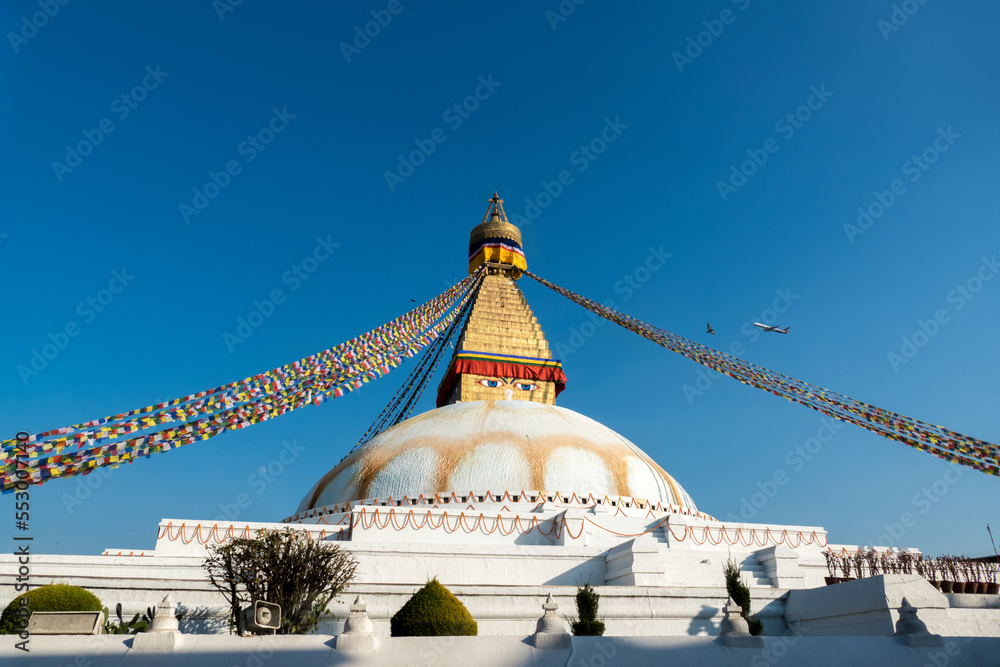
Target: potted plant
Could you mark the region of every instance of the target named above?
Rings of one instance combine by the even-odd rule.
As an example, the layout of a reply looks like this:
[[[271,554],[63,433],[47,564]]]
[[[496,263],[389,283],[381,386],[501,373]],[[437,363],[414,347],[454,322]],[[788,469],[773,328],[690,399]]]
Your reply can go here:
[[[868,572],[868,576],[873,577],[879,575],[879,555],[875,549],[871,549],[871,550],[862,554],[863,557],[867,565]]]
[[[953,561],[955,569],[955,581],[953,588],[953,593],[966,593],[969,580],[967,569],[967,562],[964,556],[953,557]],[[973,592],[976,585],[972,584]]]
[[[955,592],[955,586],[957,582],[957,569],[952,556],[940,556],[941,566],[942,585],[941,590],[944,593],[950,593]]]
[[[852,580],[851,573],[852,557],[848,554],[844,554],[838,558],[842,574],[840,581],[844,582]]]
[[[997,582],[997,573],[1000,568],[1000,563],[996,562],[989,562],[984,564],[986,565],[986,571],[987,587],[986,592],[989,594],[996,594],[1000,593],[1000,583]]]
[[[864,566],[866,561],[864,553],[860,549],[853,555],[852,562],[857,579],[860,579],[864,578]]]
[[[908,552],[902,552],[893,558],[894,564],[894,573],[909,574],[913,574],[914,555]]]
[[[940,577],[940,563],[935,559],[929,559],[922,562],[922,568],[925,576],[928,580],[936,589],[941,590],[942,584]]]
[[[975,594],[979,592],[979,580],[980,582],[979,570],[977,562],[972,559],[963,556],[962,565],[965,575],[967,583],[965,592],[971,594]]]
[[[972,574],[977,587],[975,592],[979,594],[985,594],[987,586],[986,580],[984,575],[983,566],[985,564],[979,561],[970,559],[969,563]]]
[[[965,593],[974,594],[978,592],[978,579],[976,571],[975,563],[970,557],[962,556],[960,561],[961,567],[967,583]]]
[[[825,581],[827,585],[839,583],[839,579],[836,575],[837,558],[833,551],[828,549],[823,552],[828,570],[829,576],[825,577]]]
[[[901,565],[898,556],[893,555],[888,549],[879,556],[879,564],[880,568],[884,574],[899,574],[901,571]]]
[[[955,582],[950,556],[937,556],[938,565],[938,569],[941,579],[941,593],[951,593],[954,586]]]

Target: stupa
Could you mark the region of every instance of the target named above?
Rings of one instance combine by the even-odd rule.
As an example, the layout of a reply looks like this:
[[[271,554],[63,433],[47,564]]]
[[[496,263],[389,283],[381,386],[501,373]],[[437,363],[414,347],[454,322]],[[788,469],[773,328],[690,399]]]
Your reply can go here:
[[[316,481],[293,512],[275,523],[165,518],[159,523],[154,550],[109,548],[102,556],[32,555],[33,576],[84,585],[107,602],[123,602],[127,615],[159,601],[168,590],[185,613],[181,626],[189,632],[227,632],[228,604],[208,582],[202,564],[207,546],[262,529],[296,527],[316,539],[337,541],[361,563],[348,593],[335,600],[319,631],[337,635],[350,615],[349,601],[363,595],[377,635],[388,635],[389,619],[418,587],[434,576],[462,600],[479,624],[480,635],[531,635],[537,626],[539,603],[552,593],[561,609],[572,610],[577,587],[589,583],[601,590],[600,611],[609,636],[718,634],[727,597],[722,566],[730,557],[738,563],[767,634],[782,634],[794,626],[810,631],[827,626],[806,614],[786,615],[788,592],[823,588],[828,571],[824,552],[855,552],[858,546],[829,544],[823,527],[723,522],[701,511],[681,484],[638,446],[605,425],[556,404],[568,382],[517,282],[527,268],[520,231],[508,221],[500,197],[494,193],[481,223],[471,229],[468,272],[481,277],[437,391],[437,407],[380,431]],[[948,632],[954,620],[943,615],[924,617],[937,632]],[[827,617],[850,618],[834,604]]]
[[[618,503],[697,511],[691,498],[665,470],[627,439],[587,417],[556,405],[556,399],[567,383],[559,360],[554,361],[543,331],[516,282],[526,265],[519,229],[507,221],[500,198],[495,194],[481,224],[471,230],[469,274],[486,264],[487,270],[438,391],[437,408],[392,427],[369,441],[323,477],[305,497],[291,521],[304,521],[345,511],[350,505],[416,499],[420,507],[440,505],[455,496],[500,500],[500,508],[522,498],[615,498]]]

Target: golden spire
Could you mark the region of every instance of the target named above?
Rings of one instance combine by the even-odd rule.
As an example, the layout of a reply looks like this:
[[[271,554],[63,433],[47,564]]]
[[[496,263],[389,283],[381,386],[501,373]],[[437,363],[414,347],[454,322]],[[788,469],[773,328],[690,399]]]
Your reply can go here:
[[[469,270],[470,274],[483,263],[488,263],[508,266],[507,272],[515,279],[520,277],[520,271],[527,268],[523,252],[520,230],[508,221],[503,205],[503,201],[495,190],[481,223],[474,228],[470,234],[469,255]]]
[[[481,223],[473,229],[470,238],[470,273],[486,263],[489,271],[474,296],[471,310],[456,345],[448,371],[439,388],[438,406],[464,401],[487,400],[521,400],[553,404],[566,381],[559,361],[553,360],[545,336],[522,293],[514,281],[526,267],[519,229],[508,221],[499,196],[495,191]]]

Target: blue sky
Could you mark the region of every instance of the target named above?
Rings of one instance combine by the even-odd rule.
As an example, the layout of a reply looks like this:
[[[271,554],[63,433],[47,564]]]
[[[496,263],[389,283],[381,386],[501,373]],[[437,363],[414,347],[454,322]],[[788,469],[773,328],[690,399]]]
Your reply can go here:
[[[739,341],[749,361],[868,402],[993,442],[1000,441],[997,316],[1000,191],[996,163],[1000,8],[985,1],[909,3],[896,14],[890,2],[802,3],[722,0],[688,5],[548,2],[442,8],[424,2],[224,4],[204,1],[174,6],[68,3],[48,18],[36,2],[6,2],[0,10],[5,151],[0,166],[0,256],[4,264],[0,432],[42,431],[192,393],[287,363],[365,332],[442,291],[465,273],[468,234],[497,188],[510,216],[520,216],[529,268],[550,280],[663,328],[723,350]],[[608,323],[592,330],[585,311],[526,279],[521,285],[570,379],[559,404],[604,422],[642,447],[683,484],[703,510],[718,517],[826,527],[832,543],[913,545],[931,553],[988,554],[987,521],[1000,532],[1000,481],[845,425],[816,447],[821,415],[724,378],[699,377],[700,366]],[[32,526],[39,552],[78,553],[153,546],[159,518],[211,519],[243,492],[253,500],[237,518],[275,521],[292,513],[307,490],[354,445],[405,376],[405,369],[344,398],[91,478],[57,481],[32,490]],[[285,297],[243,343],[227,344],[223,337],[276,289]],[[65,345],[36,375],[19,371],[52,339]],[[789,336],[749,332],[776,304]],[[659,270],[643,272],[649,257],[667,255]],[[325,259],[295,274],[319,247]],[[430,390],[418,410],[433,408]]]

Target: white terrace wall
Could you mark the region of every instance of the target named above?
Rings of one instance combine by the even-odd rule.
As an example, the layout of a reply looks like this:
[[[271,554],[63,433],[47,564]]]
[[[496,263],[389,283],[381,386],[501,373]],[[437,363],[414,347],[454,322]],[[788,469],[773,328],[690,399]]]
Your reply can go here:
[[[213,637],[182,635],[170,650],[150,651],[130,638],[118,636],[56,636],[32,638],[30,657],[16,650],[11,643],[0,645],[0,663],[7,667],[83,664],[93,667],[154,664],[163,667],[217,667],[221,665],[294,665],[298,667],[354,666],[361,667],[388,665],[431,664],[440,667],[566,667],[599,667],[603,665],[684,665],[690,667],[756,667],[780,664],[822,667],[850,665],[946,665],[950,667],[969,667],[994,664],[1000,651],[1000,639],[946,637],[938,647],[912,648],[896,637],[764,637],[762,648],[728,648],[720,639],[708,637],[573,637],[571,650],[536,649],[525,636],[499,637],[381,638],[374,653],[337,650],[330,636]]]

